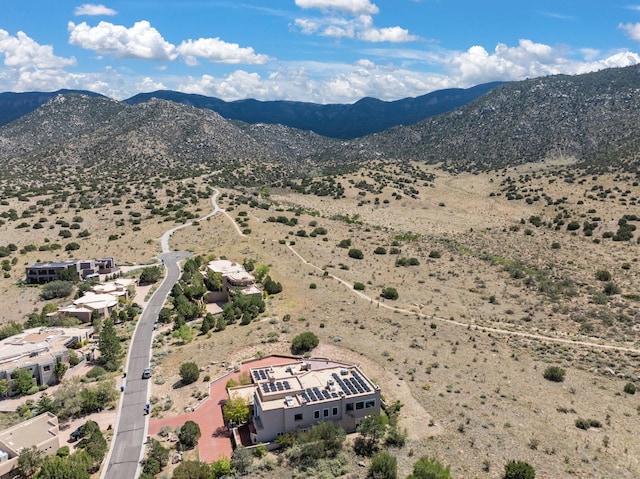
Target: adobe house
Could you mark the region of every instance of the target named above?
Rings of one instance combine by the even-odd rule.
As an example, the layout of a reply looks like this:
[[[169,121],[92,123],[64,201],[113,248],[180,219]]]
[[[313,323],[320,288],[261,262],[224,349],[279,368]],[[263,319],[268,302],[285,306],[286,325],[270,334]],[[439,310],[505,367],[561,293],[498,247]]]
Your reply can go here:
[[[365,417],[372,414],[379,414],[381,405],[380,388],[368,379],[358,366],[345,364],[324,359],[312,359],[298,360],[293,357],[291,363],[250,369],[252,384],[228,389],[228,393],[231,397],[237,394],[245,398],[252,407],[252,415],[249,426],[252,444],[273,442],[277,437],[291,431],[303,431],[317,423],[329,420],[346,431],[353,432]]]

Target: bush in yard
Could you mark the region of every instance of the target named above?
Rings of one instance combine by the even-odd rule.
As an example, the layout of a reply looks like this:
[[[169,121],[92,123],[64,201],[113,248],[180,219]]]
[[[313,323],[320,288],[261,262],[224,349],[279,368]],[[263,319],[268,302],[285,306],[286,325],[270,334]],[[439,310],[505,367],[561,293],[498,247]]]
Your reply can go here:
[[[550,381],[557,382],[563,382],[565,377],[565,370],[557,366],[551,366],[546,368],[543,374],[544,378]]]
[[[387,287],[382,290],[380,296],[386,299],[395,300],[397,300],[399,295],[396,289],[392,287]]]
[[[73,290],[73,283],[70,281],[65,281],[57,280],[48,283],[44,285],[40,294],[41,298],[44,300],[49,300],[57,298],[64,298],[69,296]]]
[[[435,458],[423,458],[414,464],[413,473],[406,479],[451,479],[450,470],[449,466],[445,467]]]
[[[162,269],[158,266],[152,266],[148,267],[145,267],[142,271],[139,281],[141,285],[147,284],[151,284],[155,283],[161,279],[162,275]]]
[[[386,451],[382,451],[373,456],[370,464],[368,477],[379,479],[395,479],[398,477],[397,472],[397,459],[392,455]]]
[[[178,437],[181,447],[185,449],[191,449],[195,447],[198,443],[198,441],[201,436],[201,432],[198,424],[193,421],[189,420],[181,427],[178,433]]]
[[[532,466],[525,462],[512,460],[508,462],[505,466],[505,471],[503,479],[535,479],[535,470]]]
[[[312,332],[308,331],[300,334],[293,338],[291,348],[292,354],[302,354],[310,351],[316,347],[319,343],[318,337]]]
[[[200,372],[198,366],[193,362],[188,362],[182,364],[180,368],[180,374],[183,384],[187,385],[197,381]]]

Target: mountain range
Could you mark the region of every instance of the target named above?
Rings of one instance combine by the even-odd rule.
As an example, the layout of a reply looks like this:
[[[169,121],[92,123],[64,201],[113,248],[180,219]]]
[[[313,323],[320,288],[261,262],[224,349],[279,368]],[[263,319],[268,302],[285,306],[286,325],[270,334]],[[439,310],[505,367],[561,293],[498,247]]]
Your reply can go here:
[[[304,130],[308,130],[330,138],[350,139],[382,131],[394,126],[412,124],[433,116],[452,110],[470,102],[501,84],[499,81],[476,86],[468,89],[449,89],[437,91],[419,97],[387,102],[372,98],[364,98],[353,104],[330,104],[326,105],[302,102],[284,101],[261,101],[250,99],[228,102],[217,98],[171,91],[158,91],[140,94],[125,100],[124,103],[134,105],[156,98],[194,107],[212,110],[229,120],[236,120],[251,124],[261,123],[278,124]],[[59,94],[77,93],[95,97],[102,96],[96,93],[80,90],[60,90],[52,92],[0,93],[0,126],[11,122],[33,111]]]
[[[374,158],[440,163],[452,171],[475,171],[498,168],[556,157],[573,157],[588,170],[626,170],[637,174],[640,145],[636,131],[640,117],[640,65],[574,76],[560,75],[498,85],[460,108],[405,126],[396,126],[384,131],[351,140],[341,140],[277,124],[230,121],[211,110],[155,98],[142,102],[120,102],[99,96],[74,93],[60,94],[30,113],[0,128],[0,162],[5,179],[47,165],[53,168],[71,165],[103,172],[107,166],[118,174],[144,174],[150,170],[195,173],[198,169],[214,167],[234,183],[259,183],[294,175],[305,175],[324,167],[363,162]]]

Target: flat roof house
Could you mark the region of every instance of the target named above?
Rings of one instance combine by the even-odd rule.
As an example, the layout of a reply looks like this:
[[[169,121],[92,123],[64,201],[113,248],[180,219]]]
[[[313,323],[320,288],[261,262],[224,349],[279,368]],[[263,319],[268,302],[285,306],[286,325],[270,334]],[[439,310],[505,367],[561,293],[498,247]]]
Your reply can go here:
[[[46,412],[3,431],[0,431],[0,479],[6,479],[14,477],[19,455],[22,449],[30,447],[35,445],[38,450],[43,451],[45,455],[50,456],[55,455],[60,446],[58,420],[56,416],[49,412]]]
[[[112,294],[104,293],[97,293],[89,291],[79,298],[73,301],[73,304],[59,309],[56,313],[66,316],[74,317],[83,322],[90,322],[92,312],[97,310],[101,318],[108,318],[119,302],[118,297]]]
[[[247,295],[257,295],[262,296],[262,290],[255,285],[255,277],[246,271],[243,265],[227,260],[215,260],[208,263],[207,267],[211,272],[222,274],[223,286],[222,295],[226,301],[230,300],[232,295],[237,292]],[[213,298],[210,303],[220,299],[215,293],[209,297]]]
[[[344,364],[323,359],[296,360],[292,359],[292,363],[283,365],[250,369],[252,385],[228,389],[230,397],[237,394],[249,399],[253,405],[253,414],[250,426],[251,439],[254,444],[272,442],[279,436],[288,432],[305,430],[311,426],[322,421],[331,421],[349,432],[355,431],[360,423],[367,415],[380,413],[380,388],[371,382],[357,366]]]
[[[69,359],[68,347],[89,338],[93,332],[93,328],[32,328],[0,341],[0,379],[8,379],[11,384],[11,373],[18,369],[26,369],[30,370],[38,386],[45,384],[51,385],[57,382],[54,369],[57,360],[68,363]]]
[[[38,283],[40,284],[58,280],[62,271],[67,270],[71,270],[78,274],[79,278],[84,279],[88,277],[94,277],[95,275],[112,273],[118,270],[114,257],[88,260],[80,260],[76,259],[59,262],[37,262],[31,265],[26,268],[26,282],[31,284]]]

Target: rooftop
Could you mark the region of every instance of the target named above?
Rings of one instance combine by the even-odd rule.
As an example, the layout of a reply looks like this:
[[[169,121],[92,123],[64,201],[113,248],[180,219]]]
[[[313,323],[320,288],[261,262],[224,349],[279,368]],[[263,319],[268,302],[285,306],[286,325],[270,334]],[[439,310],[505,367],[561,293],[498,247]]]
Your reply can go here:
[[[208,268],[216,273],[220,273],[225,276],[235,274],[243,273],[247,274],[243,265],[227,260],[215,260],[208,263]]]
[[[264,410],[273,409],[282,407],[284,398],[287,406],[300,406],[308,403],[333,401],[346,396],[360,397],[369,395],[378,389],[356,366],[328,361],[311,360],[294,362],[285,365],[250,369],[251,378],[257,389]]]
[[[88,337],[91,333],[93,329],[75,328],[31,328],[17,335],[12,336],[0,341],[0,368],[5,370],[9,369],[11,370],[37,363],[46,355],[50,358],[54,357],[54,353],[65,350],[68,343],[76,339]]]
[[[46,412],[10,428],[0,432],[0,448],[5,449],[9,449],[14,455],[19,454],[21,449],[44,443],[46,441],[58,435],[58,420],[56,416],[48,412]]]

